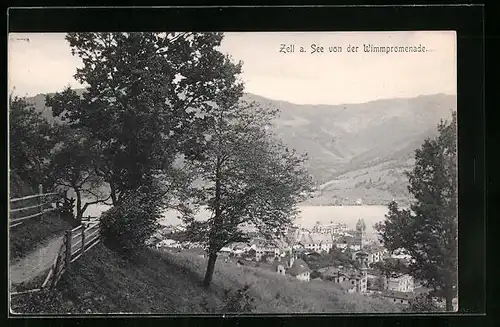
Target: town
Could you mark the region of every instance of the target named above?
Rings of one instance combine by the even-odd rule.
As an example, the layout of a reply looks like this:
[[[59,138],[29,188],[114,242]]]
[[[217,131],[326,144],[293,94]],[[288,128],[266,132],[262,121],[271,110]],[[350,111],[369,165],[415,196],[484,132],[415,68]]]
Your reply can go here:
[[[416,296],[431,291],[407,273],[386,272],[383,265],[392,262],[406,268],[412,258],[397,250],[391,253],[376,240],[368,239],[364,231],[364,221],[360,218],[354,230],[350,230],[347,225],[342,223],[321,224],[317,222],[311,230],[293,225],[288,228],[284,236],[271,241],[266,239],[256,231],[248,232],[249,241],[228,244],[218,252],[218,257],[224,262],[240,266],[251,266],[272,271],[280,275],[293,277],[302,282],[319,281],[334,283],[346,293],[359,293],[366,296],[383,297],[400,306],[407,306]],[[148,242],[149,246],[162,251],[193,252],[202,257],[208,257],[202,244],[179,240],[178,235],[182,234],[183,226],[168,226],[156,232]],[[444,305],[443,299],[435,297],[434,302],[440,306]]]

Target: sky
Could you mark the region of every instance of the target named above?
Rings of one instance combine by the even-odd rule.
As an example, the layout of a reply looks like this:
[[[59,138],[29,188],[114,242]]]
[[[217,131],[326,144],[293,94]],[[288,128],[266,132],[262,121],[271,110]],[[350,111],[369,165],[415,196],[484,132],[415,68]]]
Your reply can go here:
[[[241,78],[245,83],[245,91],[272,99],[301,104],[331,104],[358,103],[387,98],[405,98],[428,94],[442,93],[456,95],[456,35],[454,31],[413,31],[407,32],[227,32],[219,50],[232,56],[235,61],[243,60],[243,72]],[[10,33],[8,47],[8,91],[23,96],[33,96],[40,93],[56,92],[69,85],[75,88],[82,87],[73,77],[77,67],[81,66],[80,59],[72,55],[63,33]],[[425,47],[426,52],[394,52],[388,53],[364,52],[364,46]],[[311,54],[311,44],[322,50]],[[292,49],[293,44],[294,52],[280,52],[282,48]],[[330,52],[328,47],[335,47],[336,52]],[[347,51],[357,46],[357,52]],[[301,45],[306,52],[299,52]]]

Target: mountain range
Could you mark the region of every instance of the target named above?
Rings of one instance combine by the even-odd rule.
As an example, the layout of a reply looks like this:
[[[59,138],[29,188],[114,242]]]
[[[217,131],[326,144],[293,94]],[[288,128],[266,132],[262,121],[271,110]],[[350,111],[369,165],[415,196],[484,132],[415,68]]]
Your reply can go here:
[[[363,204],[384,204],[393,199],[403,203],[408,202],[409,196],[407,189],[408,182],[404,172],[412,168],[415,152],[426,138],[437,136],[437,124],[442,120],[451,120],[451,113],[456,110],[456,96],[443,94],[425,95],[412,98],[385,99],[356,104],[326,105],[300,105],[282,101],[271,100],[247,93],[246,98],[268,106],[272,106],[280,110],[280,115],[275,121],[276,133],[289,146],[302,153],[308,153],[307,167],[317,183],[318,191],[316,195],[309,203],[317,205],[340,204],[354,204],[359,198]]]
[[[425,95],[412,98],[385,99],[356,104],[324,105],[301,105],[279,100],[273,100],[252,94],[246,93],[242,99],[254,101],[263,106],[270,106],[279,110],[279,114],[274,122],[276,135],[281,138],[286,145],[308,155],[307,167],[317,184],[317,191],[314,197],[306,203],[312,205],[353,204],[360,199],[363,204],[384,204],[393,199],[403,202],[408,201],[407,180],[403,172],[410,169],[414,163],[414,153],[426,138],[437,136],[437,125],[441,119],[450,120],[452,111],[456,111],[456,96],[443,94]],[[47,118],[53,120],[51,109],[45,106],[45,94],[40,94],[27,100]]]

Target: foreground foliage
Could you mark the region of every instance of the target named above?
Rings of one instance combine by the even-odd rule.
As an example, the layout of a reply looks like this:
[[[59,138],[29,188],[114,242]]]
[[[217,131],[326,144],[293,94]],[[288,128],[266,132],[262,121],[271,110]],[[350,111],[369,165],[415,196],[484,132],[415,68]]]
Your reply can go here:
[[[433,289],[433,295],[445,297],[446,301],[446,309],[451,312],[453,298],[457,296],[458,253],[457,254],[458,238],[457,185],[457,117],[455,111],[451,122],[441,122],[438,126],[439,135],[434,139],[425,140],[421,148],[416,150],[415,156],[416,162],[414,169],[407,174],[409,178],[409,190],[414,196],[416,200],[409,209],[400,209],[397,203],[393,202],[389,204],[389,211],[385,221],[376,225],[378,231],[386,248],[391,251],[401,248],[414,259],[409,266],[409,273],[416,278],[424,281],[425,285]]]
[[[106,212],[101,217],[101,226],[103,239],[109,246],[126,254],[131,254],[144,247],[146,241],[159,227],[158,221],[162,218],[161,196],[152,189],[145,189],[143,188],[131,194],[129,198],[118,206],[113,207]]]
[[[89,85],[81,97],[69,88],[45,100],[55,116],[59,117],[73,129],[84,130],[92,147],[90,164],[94,175],[106,184],[112,204],[119,205],[132,193],[142,186],[148,186],[154,179],[154,175],[171,165],[178,153],[195,157],[204,143],[203,132],[208,124],[202,114],[211,111],[210,101],[214,101],[215,94],[241,89],[235,78],[241,67],[227,59],[218,49],[223,37],[222,33],[68,33],[66,38],[71,48],[72,54],[82,59],[83,66],[77,69],[75,76],[81,83]],[[96,200],[105,201],[97,196]]]
[[[231,242],[247,241],[248,237],[241,227],[248,225],[255,227],[262,235],[271,240],[283,235],[286,227],[291,225],[297,213],[296,204],[307,198],[312,189],[312,179],[303,166],[308,157],[299,154],[283,145],[271,131],[271,121],[276,117],[277,111],[260,107],[252,103],[235,103],[234,94],[219,97],[209,117],[210,127],[201,160],[190,162],[193,170],[204,183],[195,190],[194,202],[207,208],[212,214],[208,220],[201,222],[189,215],[182,217],[187,226],[186,239],[205,244],[209,254],[204,283],[208,286],[211,282],[218,251]]]

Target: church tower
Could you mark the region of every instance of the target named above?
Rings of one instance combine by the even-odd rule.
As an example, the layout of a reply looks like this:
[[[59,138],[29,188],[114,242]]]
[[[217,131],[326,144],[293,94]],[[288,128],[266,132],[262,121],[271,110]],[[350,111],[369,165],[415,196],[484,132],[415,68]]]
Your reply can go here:
[[[356,237],[359,241],[361,248],[363,248],[365,244],[366,232],[366,225],[363,218],[360,218],[357,223],[356,226]]]

